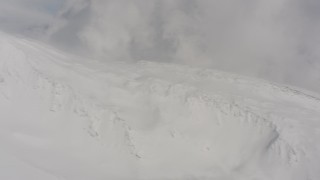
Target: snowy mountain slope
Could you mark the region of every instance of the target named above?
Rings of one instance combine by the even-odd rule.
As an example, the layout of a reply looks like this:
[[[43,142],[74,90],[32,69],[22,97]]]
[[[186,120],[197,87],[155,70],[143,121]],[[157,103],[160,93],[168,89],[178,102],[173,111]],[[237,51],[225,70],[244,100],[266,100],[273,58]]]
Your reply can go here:
[[[320,99],[316,95],[285,86],[216,71],[192,68],[177,65],[142,62],[136,64],[118,63],[102,63],[86,60],[59,52],[45,45],[23,39],[14,38],[0,33],[0,179],[65,179],[69,180],[108,179],[222,179],[230,180],[249,179],[312,180],[319,179],[320,155]]]

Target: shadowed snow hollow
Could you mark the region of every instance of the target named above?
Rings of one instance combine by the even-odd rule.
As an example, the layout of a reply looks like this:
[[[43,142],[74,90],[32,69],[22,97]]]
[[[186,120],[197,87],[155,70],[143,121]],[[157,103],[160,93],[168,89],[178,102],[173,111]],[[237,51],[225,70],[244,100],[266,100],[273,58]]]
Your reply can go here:
[[[230,180],[249,179],[273,179],[286,180],[318,179],[320,175],[316,168],[320,166],[319,156],[320,146],[318,142],[320,138],[320,102],[317,97],[288,87],[220,72],[175,65],[144,62],[136,64],[114,63],[103,64],[67,55],[41,44],[0,34],[0,141],[1,145],[0,158],[0,179],[66,179],[70,180],[107,179],[222,179]]]

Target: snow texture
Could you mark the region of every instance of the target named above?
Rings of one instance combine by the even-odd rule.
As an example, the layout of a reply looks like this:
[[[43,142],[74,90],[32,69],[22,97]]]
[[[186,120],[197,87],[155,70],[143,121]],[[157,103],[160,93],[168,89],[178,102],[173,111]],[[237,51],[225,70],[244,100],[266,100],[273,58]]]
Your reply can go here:
[[[318,95],[295,88],[222,72],[178,65],[141,62],[133,64],[125,63],[100,63],[93,60],[87,60],[60,52],[44,44],[0,34],[0,179],[13,180],[23,179],[28,180],[40,179],[51,180],[103,180],[107,179],[175,180],[195,179],[226,180],[314,180],[320,179],[320,118],[320,100]]]

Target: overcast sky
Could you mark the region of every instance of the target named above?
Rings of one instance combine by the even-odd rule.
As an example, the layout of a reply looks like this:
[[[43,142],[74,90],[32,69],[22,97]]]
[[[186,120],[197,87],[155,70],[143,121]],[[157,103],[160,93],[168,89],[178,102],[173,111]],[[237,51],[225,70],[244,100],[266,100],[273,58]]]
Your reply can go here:
[[[147,60],[165,62],[172,62],[218,69],[264,78],[271,80],[295,85],[320,92],[320,0],[177,0],[40,0],[0,0],[0,26],[2,30],[30,36],[37,38],[45,38],[52,43],[66,50],[76,52],[85,52],[96,58],[106,61],[111,60],[123,60],[128,61]]]

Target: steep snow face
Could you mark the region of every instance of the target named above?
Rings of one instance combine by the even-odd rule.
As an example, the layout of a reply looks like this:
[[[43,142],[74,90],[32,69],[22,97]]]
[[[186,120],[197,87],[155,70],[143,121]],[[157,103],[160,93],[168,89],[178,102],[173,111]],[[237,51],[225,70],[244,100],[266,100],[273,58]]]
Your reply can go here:
[[[320,101],[317,96],[289,87],[215,71],[168,64],[161,64],[142,62],[135,64],[115,63],[103,64],[93,61],[89,61],[59,52],[45,45],[0,34],[0,179],[65,179],[69,180],[106,179],[222,179],[230,180],[249,179],[287,180],[320,179],[320,173],[316,167],[320,167]]]

